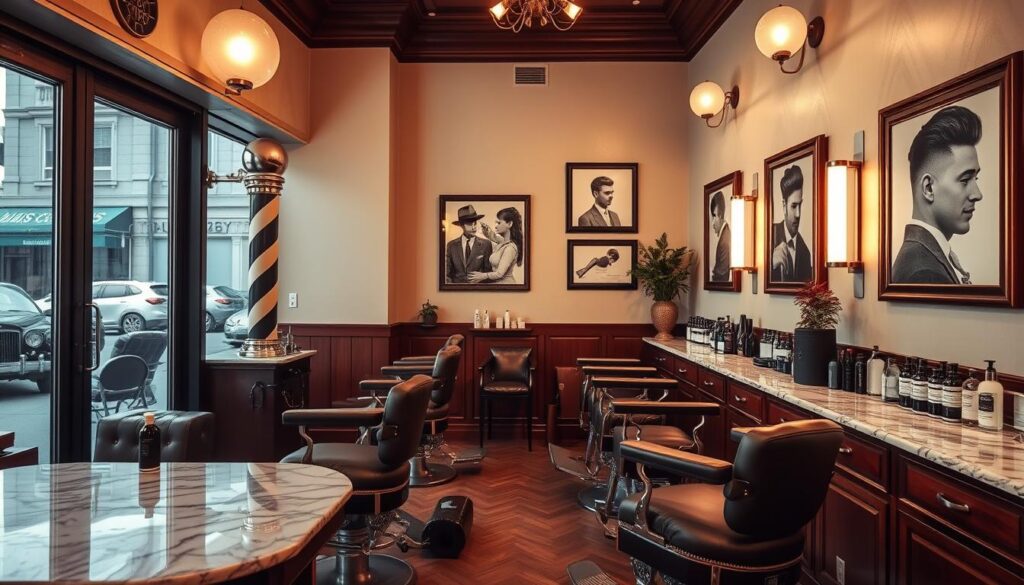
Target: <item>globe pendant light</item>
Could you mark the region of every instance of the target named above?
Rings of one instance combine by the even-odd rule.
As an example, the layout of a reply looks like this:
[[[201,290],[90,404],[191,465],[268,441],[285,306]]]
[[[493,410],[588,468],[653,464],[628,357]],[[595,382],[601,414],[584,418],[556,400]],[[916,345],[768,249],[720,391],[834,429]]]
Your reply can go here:
[[[276,35],[267,22],[252,12],[241,9],[229,9],[219,13],[210,20],[202,34],[201,51],[204,59],[216,78],[227,86],[227,93],[238,95],[242,91],[262,86],[270,80],[276,72],[280,61],[280,46]]]

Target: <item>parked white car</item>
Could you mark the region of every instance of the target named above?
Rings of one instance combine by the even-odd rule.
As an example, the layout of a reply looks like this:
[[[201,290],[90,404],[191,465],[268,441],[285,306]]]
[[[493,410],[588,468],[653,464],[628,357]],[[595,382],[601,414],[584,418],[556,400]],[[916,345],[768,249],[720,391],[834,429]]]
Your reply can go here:
[[[166,329],[168,322],[167,314],[168,286],[164,283],[160,283],[120,280],[94,282],[92,289],[92,301],[99,307],[105,329],[112,329],[122,333],[126,333],[151,329]]]

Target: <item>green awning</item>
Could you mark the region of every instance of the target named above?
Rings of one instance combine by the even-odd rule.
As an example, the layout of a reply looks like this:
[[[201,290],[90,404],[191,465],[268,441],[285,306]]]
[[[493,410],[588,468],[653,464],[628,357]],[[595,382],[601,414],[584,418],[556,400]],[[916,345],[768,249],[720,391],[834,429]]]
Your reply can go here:
[[[48,246],[52,244],[53,232],[53,214],[51,208],[35,207],[0,207],[0,246]],[[117,248],[126,247],[132,220],[131,207],[100,207],[93,210],[93,247]]]

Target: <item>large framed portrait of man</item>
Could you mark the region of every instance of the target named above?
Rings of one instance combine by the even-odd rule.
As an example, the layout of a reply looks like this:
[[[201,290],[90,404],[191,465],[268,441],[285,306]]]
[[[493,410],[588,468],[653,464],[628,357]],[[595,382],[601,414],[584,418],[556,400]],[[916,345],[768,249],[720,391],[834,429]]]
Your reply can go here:
[[[703,274],[703,285],[705,290],[741,292],[741,282],[739,272],[731,269],[732,229],[744,229],[744,226],[730,226],[731,197],[742,195],[742,175],[740,171],[734,171],[704,186],[704,223],[703,262],[700,268]]]
[[[785,150],[765,160],[766,198],[764,204],[766,222],[764,255],[764,288],[767,293],[794,294],[809,283],[828,281],[825,260],[826,229],[825,167],[828,155],[828,137],[820,135]]]
[[[1021,140],[1021,95],[1022,53],[1015,53],[879,111],[880,197],[879,300],[1020,306],[1024,295],[1020,227],[1024,222],[1018,174]]]
[[[530,195],[441,195],[439,199],[440,228],[439,233],[438,281],[440,291],[528,291],[530,287]]]
[[[638,233],[638,163],[581,163],[571,162],[566,164],[566,233]]]

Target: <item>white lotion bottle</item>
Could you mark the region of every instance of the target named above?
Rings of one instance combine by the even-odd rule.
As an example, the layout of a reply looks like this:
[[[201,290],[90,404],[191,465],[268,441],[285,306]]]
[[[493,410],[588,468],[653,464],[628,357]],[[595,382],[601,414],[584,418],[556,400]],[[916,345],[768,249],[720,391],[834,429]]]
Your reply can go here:
[[[485,309],[483,317],[483,328],[488,330],[491,326],[491,322],[488,310]]]
[[[482,323],[480,311],[479,309],[476,309],[474,313],[473,320],[473,326],[475,330],[481,328]]]
[[[998,380],[998,375],[994,367],[994,360],[986,360],[988,366],[985,372],[985,379],[978,387],[978,428],[990,431],[1001,431],[1003,424],[1003,406],[1004,392],[1002,384]]]

